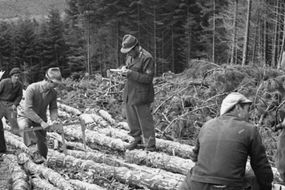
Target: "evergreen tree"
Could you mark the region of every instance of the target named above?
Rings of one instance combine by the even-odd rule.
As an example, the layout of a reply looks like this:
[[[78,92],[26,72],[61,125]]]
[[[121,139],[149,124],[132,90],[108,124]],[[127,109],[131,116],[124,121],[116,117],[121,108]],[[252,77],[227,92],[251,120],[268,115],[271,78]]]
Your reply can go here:
[[[4,22],[1,22],[0,25],[0,45],[0,70],[8,70],[10,66],[12,53],[11,52],[13,51],[12,46],[12,37],[10,31],[11,31],[11,27],[8,23]]]
[[[64,35],[64,29],[63,27],[64,25],[60,17],[60,12],[56,9],[51,9],[48,16],[47,29],[47,37],[45,41],[45,58],[46,58],[44,67],[57,66],[61,68],[63,76],[66,77],[70,74],[70,70],[67,61],[67,57],[66,53],[68,49],[68,48],[65,42]]]

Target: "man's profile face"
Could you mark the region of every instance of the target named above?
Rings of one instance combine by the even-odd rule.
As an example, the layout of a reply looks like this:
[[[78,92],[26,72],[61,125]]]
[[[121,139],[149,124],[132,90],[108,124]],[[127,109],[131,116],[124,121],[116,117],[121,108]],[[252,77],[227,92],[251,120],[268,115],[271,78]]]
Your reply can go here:
[[[13,74],[11,77],[12,83],[17,83],[15,82],[19,81],[20,77],[20,74]]]
[[[132,58],[136,58],[139,53],[138,48],[138,46],[135,47],[128,52],[127,55],[131,56]]]

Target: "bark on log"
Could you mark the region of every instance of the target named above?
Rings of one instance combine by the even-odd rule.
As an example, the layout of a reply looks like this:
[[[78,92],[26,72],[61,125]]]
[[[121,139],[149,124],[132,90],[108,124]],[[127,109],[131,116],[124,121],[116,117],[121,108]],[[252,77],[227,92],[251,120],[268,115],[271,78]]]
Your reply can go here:
[[[17,158],[15,155],[11,155],[3,155],[4,161],[4,163],[8,165],[9,171],[11,175],[11,182],[10,180],[11,185],[11,189],[16,190],[27,190],[31,189],[31,185],[28,182],[28,177],[25,171],[18,165]]]
[[[64,111],[60,110],[58,110],[58,112],[59,116],[64,117],[70,118],[72,116],[70,114]],[[48,113],[49,113],[49,112],[48,111]]]
[[[70,156],[66,156],[63,154],[53,151],[48,159],[48,163],[54,164],[54,162],[59,163],[58,160],[61,160],[60,164],[61,163],[66,167],[72,167],[85,170],[86,169],[91,169],[94,173],[109,177],[113,177],[119,181],[130,184],[136,186],[144,186],[150,189],[157,190],[176,190],[182,182],[185,176],[181,175],[182,176],[180,180],[175,179],[171,178],[165,178],[164,176],[155,174],[150,174],[145,172],[129,170],[128,168],[124,167],[117,167],[109,166],[105,164],[99,164],[94,162],[90,160],[83,160]]]
[[[95,113],[91,113],[93,114],[90,114],[94,121],[95,122],[100,125],[104,127],[108,126],[109,125],[107,121],[97,114]]]
[[[101,187],[95,184],[92,184],[77,180],[70,179],[69,182],[78,188],[78,189],[83,190],[106,190],[106,188]]]
[[[99,112],[98,112],[100,115],[102,117],[109,122],[110,122],[110,124],[114,125],[116,123],[114,119],[112,118],[111,113],[110,115],[107,111],[103,110],[99,110]]]
[[[183,144],[176,142],[160,139],[156,138],[156,146],[158,150],[161,150],[171,155],[176,156],[176,155],[185,158],[191,158],[193,154],[193,149],[194,147],[189,145]],[[108,128],[100,129],[100,127],[93,128],[99,132],[105,134],[108,136],[119,138],[123,140],[131,141],[132,137],[129,136],[126,131],[115,128],[108,127],[109,125],[104,123],[104,119],[99,116],[95,114],[92,114],[92,117],[98,119],[94,122]]]
[[[79,115],[83,113],[78,109],[72,107],[64,104],[63,103],[59,103],[58,101],[57,105],[58,107],[69,113],[72,113],[74,115]]]
[[[120,122],[116,125],[114,126],[117,128],[123,129],[128,131],[129,129],[128,123],[126,122]]]
[[[155,174],[164,176],[170,178],[176,178],[178,181],[181,177],[181,175],[174,174],[170,172],[159,169],[147,167],[145,166],[141,166],[134,164],[130,163],[126,163],[122,158],[118,158],[115,156],[105,154],[98,151],[89,152],[85,152],[72,150],[68,150],[67,153],[69,155],[73,156],[73,157],[82,159],[87,160],[92,160],[97,163],[103,163],[111,166],[120,167],[127,167],[128,169],[140,171],[145,172],[151,174]]]
[[[4,131],[6,143],[11,145],[22,150],[24,152],[30,155],[31,155],[31,152],[27,146],[23,143],[22,138],[7,131]]]
[[[34,176],[31,180],[33,188],[33,189],[42,190],[60,190],[60,189],[54,186],[47,181],[47,180],[36,177],[35,179]]]
[[[94,121],[92,116],[90,115],[92,114],[88,114],[84,113],[85,114],[81,114],[80,117],[85,123],[86,124],[94,123],[96,121]]]
[[[65,142],[67,147],[68,148],[72,148],[76,150],[80,150],[85,151],[84,146],[82,143],[76,142],[67,141]],[[62,144],[62,139],[61,135],[57,134],[59,133],[52,132],[51,133],[47,133],[47,136],[53,139],[54,139]],[[86,146],[86,151],[92,151],[92,149],[90,147]],[[54,149],[56,149],[55,147]]]
[[[24,160],[24,165],[25,170],[29,171],[29,173],[34,174],[39,174],[49,181],[54,185],[59,188],[63,190],[74,190],[75,188],[66,180],[58,173],[51,169],[46,167],[45,166],[40,164],[36,164],[30,160],[29,156],[25,153],[21,153],[17,156],[22,157],[20,158]]]
[[[193,167],[195,163],[191,160],[189,159],[185,159],[175,156],[170,156],[164,153],[152,152],[148,152],[140,150],[131,150],[133,151],[128,151],[125,153],[125,157],[126,161],[131,162],[129,163],[141,164],[154,167],[163,169],[169,171],[182,174],[187,176],[188,171]]]
[[[113,128],[109,126],[103,128],[99,126],[100,127],[96,126],[92,126],[92,124],[90,127],[86,127],[91,129],[90,130],[99,132],[100,133],[113,138],[117,138],[127,142],[130,142],[134,140],[134,138],[132,136],[128,135],[126,131],[114,128]]]
[[[112,149],[123,151],[125,150],[125,146],[128,144],[119,139],[115,139],[101,134],[97,132],[86,129],[86,142],[89,143],[93,143],[98,144],[102,146],[108,147]],[[80,127],[75,125],[71,125],[73,126],[64,126],[64,133],[69,136],[71,136],[79,140],[79,139],[81,140],[82,139],[82,135]]]

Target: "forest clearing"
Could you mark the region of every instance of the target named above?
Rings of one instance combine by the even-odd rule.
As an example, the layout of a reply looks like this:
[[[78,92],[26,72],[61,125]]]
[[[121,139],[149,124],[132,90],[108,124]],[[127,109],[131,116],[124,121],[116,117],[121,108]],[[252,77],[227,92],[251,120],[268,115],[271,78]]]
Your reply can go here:
[[[192,151],[199,130],[203,122],[218,115],[220,102],[225,95],[232,91],[240,91],[255,100],[254,108],[251,112],[251,120],[259,127],[274,174],[275,188],[279,189],[281,182],[280,177],[274,165],[274,156],[276,149],[276,143],[279,132],[272,130],[276,124],[275,110],[283,105],[282,93],[280,93],[284,87],[278,85],[283,84],[284,76],[282,71],[270,69],[258,69],[254,67],[221,66],[205,61],[194,60],[187,70],[180,74],[166,73],[154,80],[156,97],[153,106],[153,113],[156,123],[157,151],[132,150],[127,152],[124,147],[133,139],[128,134],[128,127],[123,114],[122,108],[121,93],[123,86],[123,77],[111,74],[107,79],[97,74],[88,79],[84,78],[77,81],[65,80],[65,84],[59,89],[60,99],[58,104],[60,117],[68,125],[64,126],[65,144],[67,148],[66,156],[63,151],[63,143],[61,135],[56,132],[48,132],[49,151],[48,158],[44,164],[36,165],[29,157],[29,150],[23,143],[22,138],[11,133],[7,124],[5,128],[5,136],[9,149],[14,153],[5,155],[0,167],[7,172],[1,174],[1,188],[14,189],[125,189],[153,189],[164,190],[177,189],[194,163],[191,159]],[[84,121],[85,125],[80,124],[80,119]]]

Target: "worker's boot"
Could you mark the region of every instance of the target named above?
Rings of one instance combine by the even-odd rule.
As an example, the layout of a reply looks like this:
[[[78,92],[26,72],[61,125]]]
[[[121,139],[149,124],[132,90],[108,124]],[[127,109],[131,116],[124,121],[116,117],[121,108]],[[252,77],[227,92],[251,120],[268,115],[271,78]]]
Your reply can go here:
[[[37,164],[40,164],[45,162],[45,158],[38,152],[34,152],[32,157],[34,162]]]
[[[142,143],[142,140],[140,139],[135,139],[135,140],[130,143],[130,144],[125,147],[127,150],[141,149],[145,148],[144,147]]]

